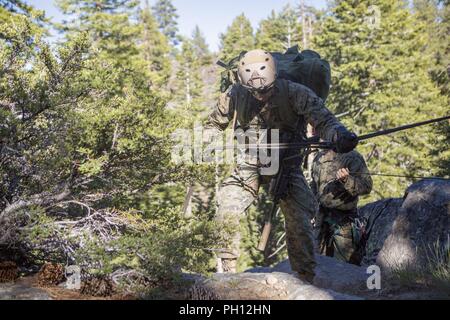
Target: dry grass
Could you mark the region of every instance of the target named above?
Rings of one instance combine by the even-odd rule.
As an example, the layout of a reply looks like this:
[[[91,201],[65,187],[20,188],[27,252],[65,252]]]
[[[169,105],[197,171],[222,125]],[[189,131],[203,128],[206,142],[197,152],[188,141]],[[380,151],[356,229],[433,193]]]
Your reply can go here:
[[[441,297],[446,299],[450,299],[450,243],[449,239],[445,245],[443,245],[438,241],[427,249],[427,261],[424,266],[419,267],[415,265],[407,265],[393,270],[390,281],[394,287],[395,286],[407,289],[425,289],[434,292]]]

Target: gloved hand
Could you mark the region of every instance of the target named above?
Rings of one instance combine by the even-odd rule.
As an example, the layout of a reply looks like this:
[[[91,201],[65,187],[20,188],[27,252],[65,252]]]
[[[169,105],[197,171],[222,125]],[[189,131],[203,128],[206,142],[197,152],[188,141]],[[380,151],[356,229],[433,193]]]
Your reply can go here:
[[[355,149],[358,144],[358,139],[357,135],[349,131],[343,127],[339,127],[337,130],[335,135],[333,141],[335,144],[335,151],[338,153],[346,153],[350,152]]]

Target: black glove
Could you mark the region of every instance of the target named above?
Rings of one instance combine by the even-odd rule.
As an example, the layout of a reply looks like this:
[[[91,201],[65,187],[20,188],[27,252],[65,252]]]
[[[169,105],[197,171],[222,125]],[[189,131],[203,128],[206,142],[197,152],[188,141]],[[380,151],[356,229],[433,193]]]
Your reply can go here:
[[[346,153],[350,152],[355,149],[358,144],[358,139],[357,135],[349,131],[343,127],[339,127],[336,132],[336,134],[333,140],[335,144],[335,151],[338,153]]]

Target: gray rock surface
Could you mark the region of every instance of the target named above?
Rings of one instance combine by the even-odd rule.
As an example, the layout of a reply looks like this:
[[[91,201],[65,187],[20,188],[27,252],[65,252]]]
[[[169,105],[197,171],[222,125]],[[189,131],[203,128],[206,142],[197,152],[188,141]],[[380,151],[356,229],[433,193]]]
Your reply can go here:
[[[385,242],[391,233],[394,222],[398,215],[398,212],[403,203],[403,199],[386,199],[365,206],[359,210],[359,214],[368,220],[368,229],[370,229],[370,236],[366,245],[366,252],[363,258],[362,264],[367,265],[375,264],[379,253]]]
[[[50,296],[44,291],[39,289],[30,287],[30,285],[23,283],[0,283],[0,300],[52,300]]]
[[[314,285],[317,287],[353,295],[362,295],[364,296],[370,294],[367,288],[367,280],[369,276],[366,272],[366,268],[344,263],[328,257],[318,255],[316,256],[317,266],[315,270],[316,274],[314,281]],[[249,270],[246,272],[255,273],[260,273],[281,272],[291,274],[293,273],[288,260],[287,260],[272,268],[257,268]]]
[[[369,265],[375,263],[387,271],[408,266],[420,266],[428,262],[436,250],[448,250],[450,235],[450,181],[440,180],[424,180],[410,186],[407,190],[403,199],[390,199],[370,204],[360,209],[360,214],[369,219],[369,227],[371,231],[367,244],[366,255],[362,263]]]
[[[366,297],[373,297],[374,292],[367,289],[367,282],[368,276],[365,268],[347,264],[325,256],[317,256],[316,278],[313,285],[304,282],[297,278],[292,271],[288,259],[273,268],[255,268],[239,274],[215,274],[211,279],[198,278],[195,285],[191,288],[189,298],[196,300],[234,299],[239,300],[251,299],[272,300],[349,300],[362,299]]]
[[[307,285],[293,275],[288,261],[283,262],[273,268],[255,268],[241,274],[233,275],[215,275],[210,279],[197,281],[191,298],[200,299],[288,299],[311,299],[315,300],[326,299],[353,299],[360,297],[375,299],[387,298],[382,291],[378,292],[367,289],[368,274],[366,266],[375,264],[381,267],[384,272],[407,266],[419,266],[427,262],[438,243],[440,250],[448,250],[450,235],[450,182],[442,180],[425,180],[414,184],[407,189],[403,199],[389,199],[370,204],[360,209],[360,214],[368,220],[368,228],[370,232],[366,248],[366,254],[363,261],[364,268],[340,262],[334,259],[317,255],[316,277],[313,285]],[[399,291],[397,298],[402,299],[416,298],[430,295],[411,291],[406,288]],[[396,299],[395,294],[389,299]]]
[[[249,273],[227,274],[215,274],[212,278],[206,279],[200,279],[189,289],[189,299],[196,300],[357,300],[362,299],[357,297],[336,292],[332,290],[322,289],[304,282],[292,275],[287,273],[275,272],[270,273]]]

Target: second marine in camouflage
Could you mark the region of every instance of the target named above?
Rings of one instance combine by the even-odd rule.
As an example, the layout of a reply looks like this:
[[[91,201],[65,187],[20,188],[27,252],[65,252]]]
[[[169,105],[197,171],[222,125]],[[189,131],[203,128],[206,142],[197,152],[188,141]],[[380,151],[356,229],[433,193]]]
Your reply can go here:
[[[315,219],[315,224],[319,231],[318,239],[320,252],[325,254],[350,263],[359,264],[361,259],[361,239],[364,235],[364,224],[358,219],[357,210],[359,196],[369,194],[372,189],[372,180],[364,158],[358,152],[354,151],[344,154],[338,154],[332,150],[325,150],[317,153],[312,166],[312,181],[311,186],[320,206],[319,212]]]

